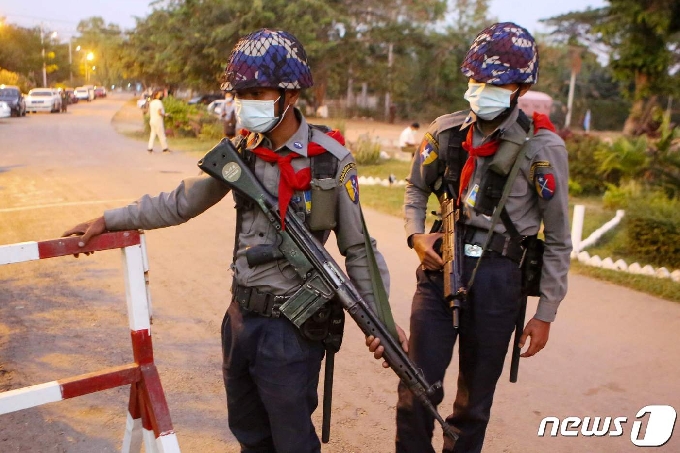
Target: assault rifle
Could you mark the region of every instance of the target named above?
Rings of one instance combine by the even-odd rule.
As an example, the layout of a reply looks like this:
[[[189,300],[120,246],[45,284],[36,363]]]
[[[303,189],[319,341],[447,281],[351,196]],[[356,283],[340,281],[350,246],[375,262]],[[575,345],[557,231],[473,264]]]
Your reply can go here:
[[[455,207],[456,201],[448,196],[445,192],[440,199],[443,235],[442,256],[444,263],[443,271],[444,283],[444,297],[453,311],[453,324],[454,328],[458,328],[461,302],[466,298],[467,291],[463,283],[463,270],[462,272],[463,261],[462,256],[464,244],[462,235],[456,233],[456,225],[460,211]]]
[[[391,336],[386,327],[363,299],[349,279],[319,241],[307,230],[301,220],[289,210],[285,217],[285,231],[282,227],[282,220],[277,199],[268,192],[243,161],[233,144],[228,139],[224,139],[199,161],[198,165],[204,172],[229,186],[256,204],[278,232],[279,250],[295,269],[304,282],[298,291],[280,306],[280,312],[299,328],[322,307],[334,299],[347,311],[365,335],[371,335],[379,339],[384,349],[384,357],[394,371],[420,402],[440,423],[445,434],[457,441],[458,436],[437,411],[429,398],[442,387],[440,381],[430,386],[426,381],[421,371],[410,360],[397,340]]]

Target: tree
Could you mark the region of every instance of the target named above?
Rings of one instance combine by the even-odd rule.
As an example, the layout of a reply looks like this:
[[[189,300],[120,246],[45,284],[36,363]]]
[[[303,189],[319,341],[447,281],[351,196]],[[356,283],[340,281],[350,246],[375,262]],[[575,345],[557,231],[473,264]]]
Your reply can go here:
[[[76,49],[80,46],[80,52],[76,51],[74,57],[74,64],[81,76],[92,73],[91,80],[104,85],[119,83],[123,76],[122,66],[119,55],[123,41],[123,35],[118,25],[110,23],[107,25],[102,17],[95,16],[80,21],[77,27],[79,35],[72,44]],[[93,60],[87,60],[88,53],[92,53]],[[85,65],[94,66],[95,70],[89,68],[85,69]]]
[[[673,49],[677,49],[678,39],[677,33],[680,29],[680,3],[676,0],[650,0],[643,2],[635,0],[609,0],[609,6],[602,8],[571,13],[547,19],[548,24],[556,27],[556,34],[580,39],[587,43],[598,43],[606,45],[610,53],[610,66],[615,77],[631,88],[628,93],[633,102],[629,116],[624,127],[624,133],[631,134],[638,132],[644,125],[645,118],[652,110],[656,102],[656,96],[675,89],[669,82],[669,69],[673,59]]]
[[[40,39],[40,30],[21,27],[10,24],[5,24],[0,30],[0,67],[12,72],[24,75],[33,82],[37,81],[36,74],[42,83],[41,75],[42,67],[42,63]]]

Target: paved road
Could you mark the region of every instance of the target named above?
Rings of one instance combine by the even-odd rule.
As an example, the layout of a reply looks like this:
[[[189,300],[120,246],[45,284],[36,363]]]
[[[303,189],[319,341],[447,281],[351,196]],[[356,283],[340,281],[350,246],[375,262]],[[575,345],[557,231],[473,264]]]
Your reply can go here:
[[[506,371],[497,394],[485,452],[633,452],[630,434],[637,411],[649,404],[670,404],[680,411],[680,305],[612,285],[574,275],[546,350],[534,358],[522,361],[519,384],[508,384]],[[145,144],[115,133],[110,121],[124,100],[111,98],[71,107],[67,114],[43,114],[0,120],[0,244],[55,238],[74,224],[141,195],[172,189],[181,178],[197,174],[195,158],[182,155],[146,155]],[[235,217],[230,198],[183,226],[148,233],[154,317],[153,334],[156,358],[180,443],[185,452],[238,452],[238,446],[226,427],[227,414],[221,380],[219,334],[221,320],[229,299],[229,272]],[[89,258],[63,258],[0,267],[0,391],[17,388],[130,362],[131,358],[119,253],[99,252]],[[392,452],[397,379],[372,359],[363,346],[361,333],[349,322],[342,351],[336,360],[336,387],[331,441],[322,452]],[[123,431],[128,390],[117,389],[0,417],[0,451],[68,452],[117,451]],[[368,211],[367,222],[389,264],[392,277],[391,299],[397,322],[406,327],[414,284],[415,255],[405,248],[400,219]],[[547,416],[628,417],[621,437],[536,437],[540,421]],[[444,383],[448,393],[440,411],[447,415],[453,399],[455,364]],[[658,451],[680,452],[680,432]],[[441,446],[440,433],[435,433],[435,446]]]

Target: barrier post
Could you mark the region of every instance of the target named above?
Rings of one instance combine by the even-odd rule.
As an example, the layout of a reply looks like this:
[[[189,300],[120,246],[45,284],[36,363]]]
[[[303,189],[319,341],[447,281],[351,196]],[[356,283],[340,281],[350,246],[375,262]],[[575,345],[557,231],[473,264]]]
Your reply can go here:
[[[151,307],[148,274],[148,262],[142,233],[135,230],[103,234],[94,238],[84,247],[78,247],[79,238],[75,237],[39,242],[29,242],[0,246],[0,265],[64,256],[80,253],[121,248],[125,281],[126,298],[133,353],[134,363],[46,383],[0,393],[0,415],[23,409],[130,384],[130,395],[121,451],[125,453],[139,452],[143,441],[147,453],[179,453],[180,449],[172,424],[170,415],[158,372],[153,360],[153,350],[151,338]]]

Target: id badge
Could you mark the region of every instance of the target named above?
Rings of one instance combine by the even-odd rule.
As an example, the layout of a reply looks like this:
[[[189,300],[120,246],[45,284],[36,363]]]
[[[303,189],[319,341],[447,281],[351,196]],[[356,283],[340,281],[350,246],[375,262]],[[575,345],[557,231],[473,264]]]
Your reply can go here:
[[[311,190],[307,190],[303,192],[303,194],[305,202],[305,207],[306,213],[308,216],[311,212],[312,202],[312,192]]]
[[[474,208],[476,204],[476,200],[479,188],[479,184],[475,184],[467,196],[465,200],[465,203],[469,206]]]

